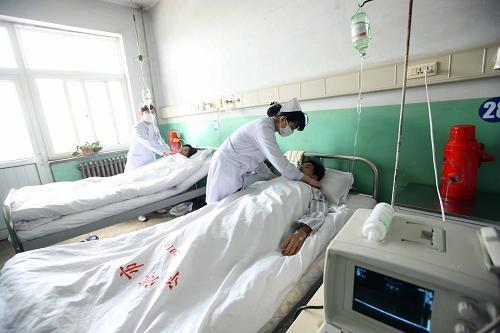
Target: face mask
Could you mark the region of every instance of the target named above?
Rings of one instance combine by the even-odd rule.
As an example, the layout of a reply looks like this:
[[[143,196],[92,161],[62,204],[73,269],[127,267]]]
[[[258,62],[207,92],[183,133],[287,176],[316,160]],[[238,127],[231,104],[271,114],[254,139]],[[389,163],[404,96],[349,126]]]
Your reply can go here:
[[[287,122],[287,126],[284,128],[279,127],[279,134],[283,137],[285,137],[291,135],[293,133],[293,129],[290,128],[288,124],[288,122],[285,117],[285,121]]]
[[[151,123],[153,122],[153,118],[151,114],[144,112],[142,116],[142,120],[145,122]]]

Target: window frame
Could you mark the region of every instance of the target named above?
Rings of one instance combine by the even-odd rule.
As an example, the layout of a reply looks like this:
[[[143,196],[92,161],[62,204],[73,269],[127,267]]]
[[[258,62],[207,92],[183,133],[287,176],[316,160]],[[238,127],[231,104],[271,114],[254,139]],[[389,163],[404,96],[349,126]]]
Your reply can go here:
[[[33,113],[25,120],[30,123],[34,122],[36,126],[27,125],[30,131],[34,130],[38,132],[41,140],[46,161],[68,157],[69,152],[55,152],[47,121],[42,107],[40,95],[35,80],[47,78],[63,80],[66,99],[71,119],[75,118],[75,112],[71,106],[66,84],[67,81],[76,81],[81,83],[86,91],[85,82],[104,82],[106,86],[106,92],[109,104],[112,109],[112,117],[117,139],[117,144],[103,146],[102,152],[109,152],[128,148],[130,142],[119,142],[119,133],[116,120],[116,114],[126,117],[126,122],[130,129],[135,121],[129,75],[125,55],[122,34],[111,33],[49,24],[45,25],[28,23],[23,20],[5,20],[0,17],[0,26],[7,28],[16,59],[17,68],[0,68],[0,75],[11,75],[16,77],[26,85],[28,94],[33,105]],[[61,70],[27,69],[26,63],[19,32],[19,27],[27,27],[31,29],[53,30],[57,33],[70,34],[74,33],[87,35],[85,37],[103,37],[115,39],[117,44],[121,73],[98,73]],[[121,114],[114,108],[110,93],[109,82],[118,82],[122,88],[124,109]],[[77,127],[73,120],[72,133],[78,138]],[[86,107],[90,117],[91,112],[86,92]],[[90,122],[94,133],[96,129],[93,121]]]
[[[2,20],[0,15],[0,27],[5,28],[7,31],[11,45],[13,49],[16,64],[16,68],[6,68],[0,67],[0,78],[3,81],[9,81],[14,83],[17,91],[22,113],[25,121],[25,124],[33,150],[33,157],[14,160],[0,161],[0,168],[15,167],[35,163],[37,167],[42,182],[46,183],[52,181],[52,176],[47,162],[48,160],[45,139],[40,133],[40,127],[33,103],[31,91],[26,79],[26,73],[24,70],[22,59],[12,22],[8,21]]]

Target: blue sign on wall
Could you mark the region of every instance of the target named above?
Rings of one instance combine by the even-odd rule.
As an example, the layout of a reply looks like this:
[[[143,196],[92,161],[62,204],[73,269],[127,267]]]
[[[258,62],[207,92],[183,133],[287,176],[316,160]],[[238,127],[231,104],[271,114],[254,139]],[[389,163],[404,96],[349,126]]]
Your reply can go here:
[[[484,121],[491,122],[500,122],[500,97],[494,97],[482,103],[478,110],[479,114],[479,115]]]

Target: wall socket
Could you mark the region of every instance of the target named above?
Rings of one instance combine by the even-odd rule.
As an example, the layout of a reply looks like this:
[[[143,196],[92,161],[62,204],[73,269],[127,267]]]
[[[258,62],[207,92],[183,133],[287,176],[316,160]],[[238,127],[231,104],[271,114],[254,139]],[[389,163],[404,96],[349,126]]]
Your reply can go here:
[[[422,78],[425,76],[425,72],[427,69],[427,76],[431,76],[436,75],[438,71],[438,67],[437,62],[432,62],[430,63],[420,64],[408,66],[407,77],[409,79]]]

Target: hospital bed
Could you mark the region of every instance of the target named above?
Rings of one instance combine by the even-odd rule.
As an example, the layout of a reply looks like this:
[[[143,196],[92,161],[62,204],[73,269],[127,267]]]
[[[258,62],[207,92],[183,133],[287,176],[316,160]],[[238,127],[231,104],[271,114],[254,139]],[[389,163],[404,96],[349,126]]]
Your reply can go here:
[[[333,206],[333,210],[322,227],[307,239],[299,253],[287,258],[276,251],[276,237],[280,238],[292,222],[302,215],[309,203],[308,186],[301,182],[292,182],[279,178],[266,182],[259,182],[218,202],[171,221],[118,237],[91,242],[63,245],[18,254],[5,264],[0,281],[0,291],[4,296],[0,301],[0,326],[22,329],[29,326],[31,331],[50,330],[50,325],[69,330],[82,329],[106,332],[119,328],[123,331],[157,331],[161,327],[168,331],[191,332],[281,332],[293,318],[294,310],[321,284],[325,247],[357,208],[375,206],[378,186],[378,173],[374,164],[364,158],[334,155],[305,154],[323,159],[339,159],[367,163],[373,175],[372,193],[366,195],[353,193],[349,194],[345,203]],[[57,315],[61,312],[80,313],[78,318]],[[122,274],[142,274],[134,280],[135,275],[128,280]],[[142,270],[142,266],[151,268]]]
[[[18,230],[17,222],[13,215],[13,195],[17,189],[11,189],[4,202],[3,211],[10,240],[16,252],[26,251],[43,247],[50,245],[93,231],[116,224],[128,219],[147,214],[160,209],[205,195],[205,187],[197,184],[207,176],[210,163],[212,148],[204,147],[198,153],[201,157],[194,154],[192,158],[203,158],[202,164],[181,182],[170,188],[146,195],[142,195],[127,199],[114,202],[95,208],[58,217],[48,222],[42,218],[29,221],[30,225],[29,229]]]

